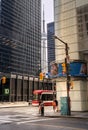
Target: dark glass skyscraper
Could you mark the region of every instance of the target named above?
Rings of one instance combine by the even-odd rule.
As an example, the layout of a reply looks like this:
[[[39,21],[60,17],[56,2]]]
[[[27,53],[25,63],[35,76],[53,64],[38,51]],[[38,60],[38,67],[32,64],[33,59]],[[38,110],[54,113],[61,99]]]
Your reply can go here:
[[[41,0],[0,0],[0,72],[10,73],[11,72],[19,73],[24,74],[35,75],[39,70],[39,66],[41,59]]]
[[[47,26],[47,42],[48,50],[47,48],[48,52],[48,71],[50,71],[50,63],[53,61],[55,61],[55,41],[53,37],[54,35],[54,22],[50,22],[52,23],[48,23]]]

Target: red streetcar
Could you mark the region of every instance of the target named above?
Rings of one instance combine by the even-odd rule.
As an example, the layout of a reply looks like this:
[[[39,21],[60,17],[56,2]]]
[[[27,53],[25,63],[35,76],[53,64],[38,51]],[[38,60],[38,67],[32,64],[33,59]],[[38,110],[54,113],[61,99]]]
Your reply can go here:
[[[33,96],[32,105],[35,106],[39,106],[39,102],[42,100],[44,102],[44,106],[52,106],[53,99],[54,99],[56,95],[54,91],[52,90],[34,90],[33,92]]]

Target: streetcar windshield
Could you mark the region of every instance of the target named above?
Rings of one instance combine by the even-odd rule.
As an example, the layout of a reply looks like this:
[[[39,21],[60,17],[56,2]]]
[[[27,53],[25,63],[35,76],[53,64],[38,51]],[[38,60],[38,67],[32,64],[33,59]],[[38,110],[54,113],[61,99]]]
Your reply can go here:
[[[53,94],[43,94],[42,93],[41,98],[43,101],[48,101],[53,100]]]

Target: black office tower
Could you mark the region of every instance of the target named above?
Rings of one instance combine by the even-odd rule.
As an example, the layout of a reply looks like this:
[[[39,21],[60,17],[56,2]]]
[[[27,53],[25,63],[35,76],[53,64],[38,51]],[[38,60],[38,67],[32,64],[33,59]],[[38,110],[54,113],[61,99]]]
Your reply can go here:
[[[48,50],[47,48],[48,54],[48,71],[50,71],[50,63],[55,61],[55,41],[53,37],[55,32],[54,29],[54,22],[50,22],[52,23],[48,23],[47,26],[47,42]]]
[[[11,73],[18,73],[22,74],[35,75],[38,73],[40,65],[41,57],[41,0],[0,0],[0,72]]]

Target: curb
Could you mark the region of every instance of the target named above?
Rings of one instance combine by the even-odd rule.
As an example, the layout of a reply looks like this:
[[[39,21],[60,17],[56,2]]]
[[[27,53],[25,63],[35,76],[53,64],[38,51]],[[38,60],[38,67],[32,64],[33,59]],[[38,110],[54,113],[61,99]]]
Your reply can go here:
[[[0,109],[4,108],[8,108],[21,107],[26,107],[30,105],[23,103],[25,104],[0,104]]]
[[[62,115],[58,116],[52,116],[46,115],[43,117],[54,118],[73,118],[80,119],[84,119],[88,120],[88,117],[84,117],[72,116],[60,116]]]
[[[11,107],[7,106],[6,107],[2,106],[4,107],[0,107],[0,109],[5,108],[12,108],[23,107],[29,107],[27,106],[9,106]]]

